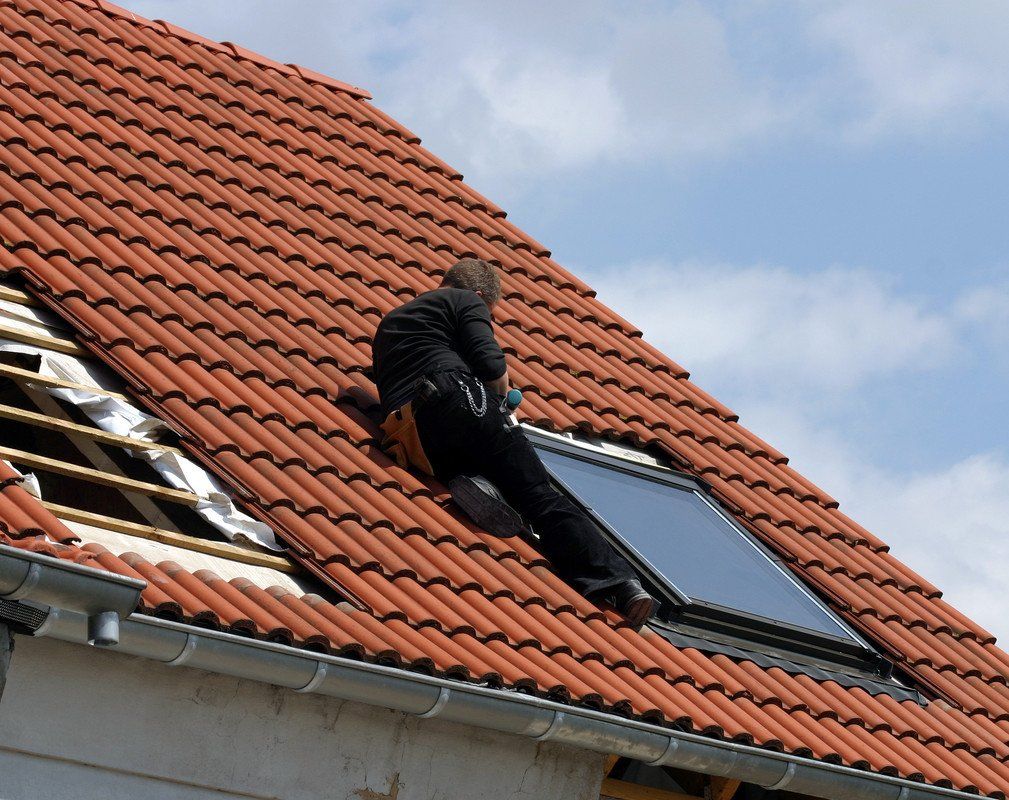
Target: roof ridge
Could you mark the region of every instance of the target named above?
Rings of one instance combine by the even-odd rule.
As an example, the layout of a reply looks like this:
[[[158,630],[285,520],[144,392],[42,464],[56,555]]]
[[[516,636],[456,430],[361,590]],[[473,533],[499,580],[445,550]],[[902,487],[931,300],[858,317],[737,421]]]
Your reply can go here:
[[[151,20],[106,0],[60,0],[64,3],[72,3],[88,10],[97,10],[110,17],[144,27],[152,28],[166,35],[181,39],[189,43],[226,53],[240,60],[245,60],[287,75],[296,75],[306,81],[348,94],[356,98],[365,100],[372,99],[372,95],[367,90],[339,80],[302,66],[295,64],[283,64],[266,56],[230,42],[218,42],[160,19]]]

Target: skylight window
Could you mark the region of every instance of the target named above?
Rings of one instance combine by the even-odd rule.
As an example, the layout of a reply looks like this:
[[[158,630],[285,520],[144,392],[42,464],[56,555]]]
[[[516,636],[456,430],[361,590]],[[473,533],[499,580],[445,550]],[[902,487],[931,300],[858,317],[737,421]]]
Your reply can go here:
[[[734,644],[756,644],[793,658],[797,653],[815,656],[819,661],[865,666],[878,673],[882,660],[847,626],[789,572],[779,560],[717,506],[697,480],[669,469],[635,462],[598,449],[529,430],[531,440],[557,484],[590,513],[618,549],[628,557],[663,600],[657,621],[680,631],[719,638]]]

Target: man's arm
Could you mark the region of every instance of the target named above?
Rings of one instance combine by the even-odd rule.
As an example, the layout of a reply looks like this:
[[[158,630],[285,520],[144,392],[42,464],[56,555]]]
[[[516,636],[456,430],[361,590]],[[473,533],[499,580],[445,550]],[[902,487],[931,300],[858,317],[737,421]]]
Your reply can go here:
[[[475,376],[494,392],[504,395],[508,389],[508,374],[504,355],[494,335],[490,311],[481,298],[473,292],[462,292],[457,308],[458,318],[458,338],[460,354],[467,363]]]
[[[485,385],[493,392],[499,395],[503,396],[509,391],[509,381],[507,369],[506,369],[503,375],[498,378],[485,382]]]

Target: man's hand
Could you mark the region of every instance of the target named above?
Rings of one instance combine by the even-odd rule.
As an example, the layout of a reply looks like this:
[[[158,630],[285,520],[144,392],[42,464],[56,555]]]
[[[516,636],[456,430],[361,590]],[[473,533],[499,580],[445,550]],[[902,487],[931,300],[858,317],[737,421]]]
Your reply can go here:
[[[487,388],[498,395],[503,396],[508,392],[509,386],[509,382],[507,369],[499,378],[486,382]]]

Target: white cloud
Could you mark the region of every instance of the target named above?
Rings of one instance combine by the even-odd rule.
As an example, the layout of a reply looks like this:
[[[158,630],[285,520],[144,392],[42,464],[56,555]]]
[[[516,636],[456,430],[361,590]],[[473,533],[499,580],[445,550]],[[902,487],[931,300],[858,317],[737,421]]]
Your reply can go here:
[[[594,163],[638,161],[643,158],[675,163],[690,155],[722,152],[765,131],[781,112],[758,85],[739,72],[731,54],[724,21],[698,3],[624,5],[596,2],[574,5],[524,2],[486,9],[478,16],[468,4],[445,3],[400,21],[410,35],[403,38],[397,65],[376,76],[382,102],[426,136],[433,150],[454,153],[475,173],[476,183],[489,178],[508,188],[544,170],[553,173]]]
[[[1004,121],[1009,115],[1009,50],[1004,46],[1009,34],[1009,6],[998,0],[976,0],[972,2],[875,2],[859,0],[826,6],[811,18],[809,27],[810,43],[839,58],[828,78],[843,91],[846,104],[844,131],[857,139],[872,140],[882,135],[904,134],[934,136],[975,128],[994,117]]]
[[[1009,603],[1005,590],[1009,575],[1009,463],[996,453],[981,453],[936,470],[907,475],[862,468],[847,490],[847,512],[890,544],[895,555],[940,586],[952,604],[1001,638],[1004,643],[1009,640]]]
[[[965,293],[956,303],[956,312],[963,322],[973,326],[983,332],[991,343],[999,347],[1005,356],[1004,348],[1009,341],[1009,285],[998,282],[993,284],[975,288]]]
[[[686,263],[672,266],[661,264],[633,265],[587,276],[603,301],[627,312],[653,343],[700,374],[731,374],[735,384],[767,385],[769,381],[793,390],[847,392],[881,375],[938,368],[958,349],[958,330],[952,318],[903,296],[875,274],[842,268],[806,274],[775,267],[738,268],[719,264]]]

